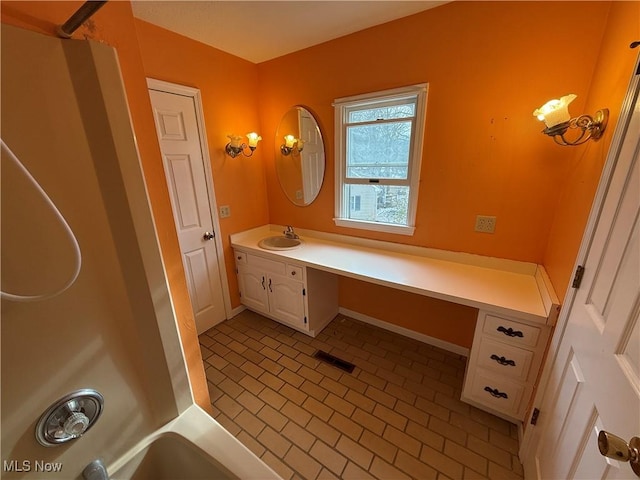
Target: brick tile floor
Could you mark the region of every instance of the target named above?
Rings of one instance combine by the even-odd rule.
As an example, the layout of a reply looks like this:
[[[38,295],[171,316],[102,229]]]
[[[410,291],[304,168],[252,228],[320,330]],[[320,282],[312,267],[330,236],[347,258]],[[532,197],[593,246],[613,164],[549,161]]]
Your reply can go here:
[[[339,315],[315,339],[247,310],[199,336],[215,419],[285,479],[415,479],[419,480],[522,479],[522,468],[517,457],[518,443],[516,426],[459,401],[466,358],[409,338]],[[356,365],[351,375],[312,356],[319,348]]]

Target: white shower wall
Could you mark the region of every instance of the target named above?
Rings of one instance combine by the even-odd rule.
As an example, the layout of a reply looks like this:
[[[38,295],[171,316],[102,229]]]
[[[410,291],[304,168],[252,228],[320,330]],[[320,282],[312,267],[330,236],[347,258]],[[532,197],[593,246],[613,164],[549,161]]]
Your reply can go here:
[[[44,301],[24,303],[3,300],[1,315],[1,434],[2,478],[37,478],[34,462],[61,462],[62,472],[47,474],[47,478],[76,478],[87,463],[99,457],[108,463],[158,427],[175,417],[190,395],[175,324],[132,133],[115,51],[111,47],[83,41],[61,40],[3,25],[1,46],[2,98],[1,136],[62,212],[77,237],[82,253],[82,269],[76,282],[63,294]],[[37,294],[63,284],[73,266],[73,254],[61,228],[27,180],[2,156],[2,289],[16,293]],[[82,437],[62,446],[47,448],[38,444],[34,435],[35,424],[44,410],[59,397],[79,388],[93,388],[104,394],[105,409],[97,424]],[[31,471],[17,471],[6,466],[11,460],[31,467]]]

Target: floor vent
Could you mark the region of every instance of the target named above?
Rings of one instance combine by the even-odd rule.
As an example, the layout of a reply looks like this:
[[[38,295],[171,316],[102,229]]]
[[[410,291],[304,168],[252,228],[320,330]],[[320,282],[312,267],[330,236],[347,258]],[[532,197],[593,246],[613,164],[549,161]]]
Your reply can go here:
[[[355,367],[355,365],[330,354],[321,350],[317,350],[313,357],[330,364],[340,369],[349,373],[352,373]]]

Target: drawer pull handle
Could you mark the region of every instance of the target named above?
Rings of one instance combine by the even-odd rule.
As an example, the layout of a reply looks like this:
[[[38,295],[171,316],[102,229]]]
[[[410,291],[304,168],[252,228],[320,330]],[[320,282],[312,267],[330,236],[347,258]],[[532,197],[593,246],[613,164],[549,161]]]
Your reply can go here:
[[[291,275],[294,276],[296,275],[296,272],[295,271],[291,271]]]
[[[265,278],[263,275],[262,280],[262,287],[264,291],[266,289],[265,284]]]
[[[511,366],[515,367],[516,365],[515,361],[507,359],[503,356],[499,357],[495,354],[490,355],[490,359],[494,360],[501,365],[507,366]]]
[[[272,292],[273,292],[272,287],[272,280],[273,279],[269,278],[269,291]]]
[[[502,333],[507,336],[512,337],[518,337],[523,338],[524,336],[522,332],[521,331],[513,330],[510,326],[508,329],[502,326],[497,327],[497,331]]]
[[[242,256],[237,256],[237,260],[242,260]]]
[[[501,398],[508,399],[508,394],[504,392],[500,392],[498,389],[494,389],[488,386],[486,386],[483,390],[491,394],[493,397],[497,398]]]

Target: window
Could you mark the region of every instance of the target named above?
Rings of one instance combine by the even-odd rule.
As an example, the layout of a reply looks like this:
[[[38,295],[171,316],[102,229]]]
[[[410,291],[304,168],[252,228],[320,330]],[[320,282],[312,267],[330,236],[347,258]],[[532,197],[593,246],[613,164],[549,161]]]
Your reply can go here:
[[[336,159],[336,225],[411,235],[414,231],[426,108],[427,83],[413,86],[369,94],[337,99],[335,103]]]

